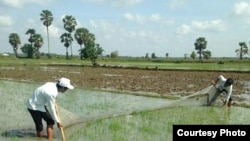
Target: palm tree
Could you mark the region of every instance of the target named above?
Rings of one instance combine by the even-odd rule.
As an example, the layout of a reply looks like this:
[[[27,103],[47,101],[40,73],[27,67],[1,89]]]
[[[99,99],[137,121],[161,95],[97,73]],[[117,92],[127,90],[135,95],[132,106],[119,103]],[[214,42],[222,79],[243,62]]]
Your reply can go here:
[[[19,36],[17,33],[11,33],[9,36],[9,43],[12,45],[13,49],[14,52],[17,58],[18,58],[18,54],[17,53],[18,47],[21,43]]]
[[[76,30],[76,31],[74,35],[74,37],[77,41],[80,46],[80,59],[83,59],[83,56],[81,52],[82,52],[82,46],[83,44],[85,48],[87,44],[87,42],[91,42],[95,40],[95,38],[94,34],[91,33],[87,30],[89,29],[83,28],[79,28],[77,29]]]
[[[34,46],[37,60],[38,59],[40,58],[40,54],[39,50],[42,46],[44,42],[43,41],[43,37],[39,34],[34,34]]]
[[[35,29],[28,29],[25,34],[29,35],[30,36],[28,40],[30,43],[33,48],[34,36],[35,32],[36,33]]]
[[[195,44],[194,42],[195,50],[198,50],[199,58],[201,61],[202,57],[201,56],[204,49],[206,49],[207,43],[206,39],[204,37],[200,37],[197,39],[196,40]]]
[[[47,33],[48,45],[48,56],[50,59],[50,51],[49,36],[49,28],[48,27],[52,24],[53,18],[53,17],[52,13],[48,10],[42,10],[42,13],[40,15],[40,19],[43,23],[44,27],[45,25],[47,29]]]
[[[65,30],[69,32],[70,36],[71,34],[75,29],[77,24],[76,19],[72,16],[67,15],[63,18],[64,28]],[[72,49],[72,45],[70,42],[71,52],[71,58],[73,56]]]
[[[70,58],[68,56],[68,48],[71,44],[73,40],[73,39],[70,33],[65,33],[61,35],[60,38],[62,43],[64,43],[64,45],[66,48],[66,59]]]
[[[248,54],[248,47],[246,43],[244,42],[239,42],[240,48],[241,49],[236,49],[235,51],[238,55],[239,57],[240,55],[240,59],[243,59],[243,56],[247,54]]]

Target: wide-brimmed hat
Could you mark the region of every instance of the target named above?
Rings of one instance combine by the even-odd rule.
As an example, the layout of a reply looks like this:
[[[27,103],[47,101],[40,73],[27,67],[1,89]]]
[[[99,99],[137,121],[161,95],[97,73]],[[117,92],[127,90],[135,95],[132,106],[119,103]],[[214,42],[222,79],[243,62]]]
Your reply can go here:
[[[70,80],[67,78],[63,77],[58,80],[58,84],[61,86],[66,87],[69,89],[74,89],[74,85],[73,87],[70,83]]]

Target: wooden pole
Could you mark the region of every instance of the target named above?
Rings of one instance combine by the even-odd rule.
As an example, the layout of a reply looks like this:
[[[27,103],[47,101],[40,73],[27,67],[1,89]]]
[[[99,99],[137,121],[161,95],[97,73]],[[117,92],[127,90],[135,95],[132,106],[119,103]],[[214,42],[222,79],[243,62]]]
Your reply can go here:
[[[60,127],[60,131],[62,136],[62,141],[66,141],[65,138],[65,136],[63,128],[64,127]],[[61,124],[61,121],[60,117],[57,103],[55,101],[56,110],[59,121]]]

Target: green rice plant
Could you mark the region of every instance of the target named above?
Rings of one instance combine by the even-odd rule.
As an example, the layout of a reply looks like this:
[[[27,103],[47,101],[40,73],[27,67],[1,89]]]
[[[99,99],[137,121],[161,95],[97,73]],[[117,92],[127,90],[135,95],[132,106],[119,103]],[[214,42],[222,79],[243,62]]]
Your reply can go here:
[[[71,94],[61,95],[58,96],[59,105],[75,114],[82,119],[79,123],[69,126],[65,129],[67,139],[77,141],[85,140],[86,141],[109,140],[129,141],[133,140],[140,141],[163,140],[170,141],[172,140],[172,126],[178,124],[231,124],[250,124],[249,117],[250,115],[249,108],[234,106],[230,108],[198,106],[191,106],[193,101],[181,101],[181,103],[185,103],[187,105],[178,105],[168,107],[168,100],[164,99],[146,97],[122,94],[117,94],[98,91],[92,91],[79,89],[75,89]],[[0,111],[6,118],[0,118],[0,123],[1,125],[0,132],[17,128],[21,130],[24,129],[34,127],[32,119],[26,109],[25,103],[28,97],[37,84],[5,81],[0,81],[0,91],[1,95],[0,104]],[[6,138],[7,141],[15,140],[26,141],[26,138],[15,138]],[[0,135],[0,140],[5,141],[2,137]],[[62,115],[68,117],[68,114]]]

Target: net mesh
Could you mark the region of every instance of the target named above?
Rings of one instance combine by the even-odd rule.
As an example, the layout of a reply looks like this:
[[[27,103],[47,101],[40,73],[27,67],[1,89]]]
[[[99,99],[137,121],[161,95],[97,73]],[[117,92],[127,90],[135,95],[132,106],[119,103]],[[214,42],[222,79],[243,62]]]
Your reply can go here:
[[[212,85],[210,86],[192,94],[188,96],[184,97],[176,102],[173,103],[169,106],[188,106],[186,105],[193,106],[207,106],[210,101],[214,101],[213,102],[211,106],[218,106],[223,104],[223,102],[224,96],[217,93],[217,89]],[[215,100],[215,93],[218,97]]]

